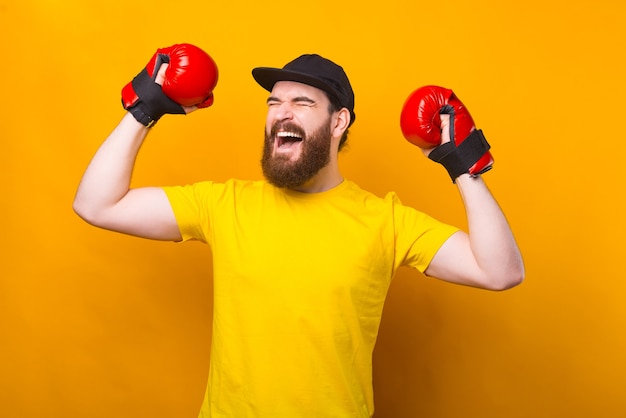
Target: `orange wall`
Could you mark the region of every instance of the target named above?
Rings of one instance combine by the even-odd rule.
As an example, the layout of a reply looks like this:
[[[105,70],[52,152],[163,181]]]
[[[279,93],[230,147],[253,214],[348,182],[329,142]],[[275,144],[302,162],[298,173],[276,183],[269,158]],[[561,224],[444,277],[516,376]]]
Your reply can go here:
[[[357,96],[357,121],[352,130],[351,147],[341,157],[345,175],[378,195],[394,189],[404,202],[461,227],[465,217],[458,194],[443,171],[400,137],[399,112],[406,95],[422,84],[439,84],[456,90],[492,144],[496,168],[484,176],[502,205],[516,233],[527,264],[527,282],[506,293],[492,293],[435,282],[407,269],[400,272],[390,292],[375,358],[377,417],[481,418],[554,417],[622,417],[626,415],[626,303],[622,237],[626,234],[623,174],[625,147],[621,104],[625,91],[623,4],[615,0],[507,2],[488,0],[475,4],[462,0],[442,2],[386,1],[373,8],[360,1],[274,1],[245,3],[190,0],[176,5],[172,2],[0,0],[0,38],[2,42],[0,135],[3,178],[0,267],[0,416],[10,418],[195,417],[204,388],[210,339],[210,257],[207,246],[146,241],[91,228],[71,212],[72,196],[88,160],[123,114],[119,99],[120,88],[141,69],[156,48],[183,41],[201,45],[215,58],[221,70],[214,107],[188,116],[170,116],[161,121],[142,150],[134,181],[136,185],[179,184],[203,179],[258,178],[266,93],[249,76],[252,66],[279,66],[301,53],[316,52],[339,61],[350,74]]]

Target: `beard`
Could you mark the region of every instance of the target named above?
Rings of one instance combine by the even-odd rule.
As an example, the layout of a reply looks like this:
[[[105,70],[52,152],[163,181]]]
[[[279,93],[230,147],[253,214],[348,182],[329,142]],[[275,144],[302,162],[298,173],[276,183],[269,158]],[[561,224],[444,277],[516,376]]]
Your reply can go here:
[[[264,177],[272,184],[280,188],[296,189],[310,180],[323,168],[330,162],[330,124],[324,123],[315,131],[308,135],[298,126],[288,123],[282,124],[276,123],[269,134],[265,130],[265,139],[261,163]],[[272,155],[273,140],[279,128],[298,133],[302,139],[300,157],[295,161],[291,161],[287,155]]]

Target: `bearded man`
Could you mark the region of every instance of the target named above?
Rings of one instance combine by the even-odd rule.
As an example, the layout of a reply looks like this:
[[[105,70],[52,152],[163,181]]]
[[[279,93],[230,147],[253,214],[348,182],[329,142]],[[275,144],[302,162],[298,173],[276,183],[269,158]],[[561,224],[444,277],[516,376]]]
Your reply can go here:
[[[130,189],[130,179],[137,153],[154,122],[167,111],[168,99],[158,98],[159,86],[167,84],[166,64],[150,70],[155,80],[146,82],[153,95],[145,92],[143,83],[134,82],[125,117],[98,150],[82,178],[74,203],[74,210],[87,221],[102,228],[146,238],[175,241],[199,240],[208,244],[213,254],[214,308],[210,372],[199,417],[321,418],[365,418],[373,416],[372,357],[386,295],[393,276],[400,266],[412,267],[427,275],[458,284],[500,291],[518,284],[523,279],[523,262],[505,217],[479,175],[468,172],[457,173],[453,179],[463,195],[471,235],[401,203],[395,192],[379,198],[343,177],[337,159],[355,117],[353,89],[342,67],[316,54],[306,54],[280,68],[258,67],[251,72],[256,81],[269,92],[262,165],[265,180],[231,180],[221,183],[206,181],[184,186]],[[450,143],[448,118],[442,117],[442,143]],[[186,114],[208,104],[205,99],[202,106],[181,106]]]

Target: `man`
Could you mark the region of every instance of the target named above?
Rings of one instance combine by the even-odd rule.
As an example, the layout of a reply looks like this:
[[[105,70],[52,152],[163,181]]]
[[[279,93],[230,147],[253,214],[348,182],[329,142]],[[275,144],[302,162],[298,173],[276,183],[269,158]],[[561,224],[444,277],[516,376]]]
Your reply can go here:
[[[153,122],[162,114],[144,116],[160,106],[132,107],[147,94],[136,90],[139,100],[124,100],[130,111],[100,147],[83,176],[74,203],[74,210],[89,223],[111,230],[146,238],[175,241],[198,240],[208,243],[213,253],[214,316],[210,374],[200,417],[316,417],[370,417],[374,412],[372,386],[372,355],[387,290],[396,269],[407,265],[434,277],[454,283],[501,291],[520,283],[524,274],[522,259],[506,219],[480,176],[467,172],[454,177],[467,211],[470,235],[402,204],[392,192],[382,199],[364,191],[341,175],[337,154],[347,138],[347,130],[355,120],[353,91],[342,67],[317,55],[303,55],[281,68],[254,68],[253,76],[269,93],[262,166],[266,181],[231,180],[224,183],[205,182],[178,187],[128,189],[135,158]],[[166,65],[151,69],[156,85],[167,83]],[[443,143],[448,143],[449,117],[442,117]],[[197,106],[183,106],[185,112],[194,111]],[[141,91],[141,82],[133,85]]]

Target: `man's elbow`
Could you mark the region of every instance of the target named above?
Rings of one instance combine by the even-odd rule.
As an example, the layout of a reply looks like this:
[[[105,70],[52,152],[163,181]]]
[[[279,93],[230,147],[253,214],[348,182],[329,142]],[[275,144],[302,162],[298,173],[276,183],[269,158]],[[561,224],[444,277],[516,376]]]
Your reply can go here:
[[[75,198],[72,204],[72,208],[75,214],[79,216],[81,219],[86,220],[87,214],[88,212],[85,207],[78,198]]]
[[[74,199],[72,206],[73,211],[82,219],[89,224],[96,226],[100,226],[98,212],[97,210],[80,199]]]
[[[525,275],[523,265],[518,267],[512,268],[507,271],[502,273],[490,280],[486,288],[489,290],[498,291],[502,291],[510,289],[519,285],[524,281]]]

